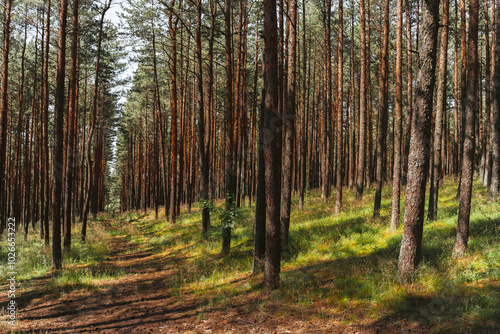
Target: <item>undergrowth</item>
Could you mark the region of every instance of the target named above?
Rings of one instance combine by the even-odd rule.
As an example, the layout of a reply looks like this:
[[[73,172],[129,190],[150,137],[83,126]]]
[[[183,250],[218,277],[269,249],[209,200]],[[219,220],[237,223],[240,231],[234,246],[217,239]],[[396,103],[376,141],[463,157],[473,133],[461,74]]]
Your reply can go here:
[[[400,226],[397,231],[390,231],[391,192],[389,187],[384,188],[380,218],[373,218],[373,190],[367,191],[361,200],[355,199],[355,190],[344,189],[343,211],[334,215],[334,205],[323,200],[317,190],[307,194],[303,211],[298,211],[298,198],[293,198],[289,244],[282,254],[281,288],[270,293],[262,290],[262,275],[251,276],[253,252],[253,224],[254,206],[249,206],[248,201],[237,210],[232,228],[231,253],[227,256],[221,256],[221,223],[224,204],[219,201],[211,205],[211,227],[206,235],[201,233],[201,207],[195,207],[189,212],[183,209],[175,224],[168,223],[161,211],[156,219],[153,211],[127,212],[115,218],[99,217],[103,223],[92,223],[86,244],[74,241],[72,253],[65,258],[64,271],[51,277],[50,283],[54,288],[63,286],[69,289],[96,289],[98,280],[128,275],[123,270],[104,268],[100,265],[108,253],[110,237],[120,236],[133,245],[131,251],[139,248],[152,254],[161,254],[166,268],[173,273],[164,286],[180,299],[189,294],[205,300],[199,311],[199,317],[218,308],[242,307],[243,312],[272,312],[278,315],[296,315],[338,320],[345,324],[409,319],[436,333],[469,331],[478,332],[500,329],[500,204],[488,199],[487,190],[479,184],[474,184],[470,230],[469,249],[462,260],[452,259],[451,253],[456,231],[458,205],[456,181],[448,177],[440,190],[437,221],[425,221],[421,265],[413,284],[401,284],[395,276],[404,216],[404,192],[402,197]],[[50,254],[36,236],[31,236],[28,243],[18,239],[18,262],[16,266],[21,280],[30,280],[50,273]],[[6,249],[3,242],[0,251],[0,278],[5,281]]]

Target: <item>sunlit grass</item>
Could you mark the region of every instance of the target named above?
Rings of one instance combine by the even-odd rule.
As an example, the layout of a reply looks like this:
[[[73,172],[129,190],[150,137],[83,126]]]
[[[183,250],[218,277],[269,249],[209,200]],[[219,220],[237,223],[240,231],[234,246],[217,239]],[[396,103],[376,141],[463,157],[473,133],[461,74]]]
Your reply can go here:
[[[113,218],[101,215],[91,224],[87,243],[81,244],[75,236],[72,253],[65,258],[65,269],[58,275],[51,276],[50,285],[64,290],[81,289],[86,291],[99,288],[99,282],[134,273],[120,268],[103,268],[101,264],[109,253],[109,239],[118,236],[132,244],[123,254],[141,251],[159,255],[170,275],[164,286],[180,300],[190,295],[205,300],[199,310],[200,319],[211,310],[241,305],[244,312],[272,312],[277,315],[299,314],[304,317],[316,317],[338,321],[345,324],[400,318],[410,319],[435,332],[472,331],[499,327],[500,314],[500,203],[489,201],[487,191],[483,186],[475,184],[473,193],[469,248],[464,259],[454,260],[451,255],[456,229],[458,205],[456,180],[446,178],[440,192],[437,221],[425,222],[421,265],[413,284],[402,284],[397,280],[396,271],[401,238],[405,201],[403,188],[400,228],[395,231],[390,231],[391,191],[389,185],[383,189],[381,218],[373,218],[373,189],[367,191],[362,199],[355,199],[355,190],[344,188],[343,208],[340,214],[334,214],[334,193],[326,204],[317,190],[307,193],[304,210],[298,211],[298,199],[293,197],[289,245],[282,253],[282,286],[272,293],[262,290],[262,275],[251,276],[253,252],[253,223],[254,207],[245,206],[239,209],[232,235],[230,256],[220,256],[221,246],[220,215],[225,206],[219,201],[211,215],[212,227],[206,235],[201,235],[201,208],[194,206],[189,214],[184,207],[175,225],[168,222],[161,209],[156,219],[153,211],[128,212]],[[26,280],[45,275],[50,271],[50,255],[35,236],[31,236],[28,243],[19,243],[19,273]],[[5,247],[1,247],[0,255],[6,259]],[[0,264],[3,274],[6,260]]]
[[[101,279],[105,277],[102,270],[81,269],[88,266],[97,266],[106,259],[109,249],[109,238],[103,226],[98,221],[104,221],[106,216],[101,215],[96,222],[91,219],[86,242],[84,243],[80,241],[80,233],[79,226],[75,224],[72,235],[72,244],[71,253],[63,255],[63,270],[55,275],[53,275],[52,264],[52,250],[51,245],[45,247],[44,243],[36,232],[30,231],[26,240],[24,238],[24,232],[19,231],[16,236],[16,259],[15,264],[16,280],[19,282],[24,281],[28,286],[33,284],[29,282],[36,278],[50,276],[54,287],[64,285],[68,286],[72,284],[77,287],[83,282],[87,283],[94,279]],[[0,241],[0,280],[4,283],[10,269],[8,268],[6,240],[5,238]]]
[[[170,224],[162,215],[156,220],[153,213],[129,213],[118,220],[130,222],[133,228],[116,232],[128,235],[129,240],[146,249],[163,254],[176,270],[173,285],[182,292],[202,297],[208,300],[202,311],[206,312],[217,305],[231,306],[241,298],[259,299],[245,307],[250,311],[260,311],[270,303],[280,305],[278,313],[284,315],[298,312],[324,318],[340,316],[348,323],[358,321],[360,317],[374,320],[389,316],[409,317],[438,332],[450,327],[458,330],[474,328],[474,323],[479,321],[484,325],[496,325],[499,313],[500,251],[500,205],[488,200],[486,188],[475,184],[471,220],[471,234],[468,254],[461,261],[451,260],[451,251],[455,237],[458,206],[456,181],[446,178],[440,194],[437,221],[425,223],[421,266],[414,283],[410,285],[400,283],[395,277],[404,215],[404,196],[401,205],[401,224],[397,231],[390,231],[391,193],[389,187],[384,188],[381,214],[381,218],[373,219],[373,188],[360,200],[355,200],[355,190],[344,189],[343,211],[338,215],[334,214],[334,197],[326,204],[317,190],[307,193],[304,211],[298,211],[298,198],[293,198],[289,247],[282,254],[282,287],[271,294],[261,294],[262,275],[251,277],[253,246],[252,228],[254,207],[243,207],[233,231],[231,255],[223,258],[220,254],[221,241],[218,215],[223,207],[221,203],[212,215],[213,229],[205,236],[201,236],[201,214],[197,207],[190,213],[182,213],[175,225]]]

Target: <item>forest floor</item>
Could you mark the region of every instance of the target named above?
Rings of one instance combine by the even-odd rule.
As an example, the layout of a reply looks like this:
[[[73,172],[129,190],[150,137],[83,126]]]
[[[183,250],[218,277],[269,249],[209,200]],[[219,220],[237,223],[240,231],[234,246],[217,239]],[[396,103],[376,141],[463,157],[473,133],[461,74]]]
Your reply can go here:
[[[7,325],[7,284],[3,284],[0,293],[0,332],[27,333],[500,333],[500,204],[488,200],[484,187],[475,184],[469,250],[464,260],[452,260],[450,254],[454,238],[458,203],[455,182],[450,178],[441,193],[438,220],[425,223],[423,258],[422,264],[414,283],[410,285],[398,283],[395,274],[402,228],[393,233],[388,227],[390,216],[390,190],[385,191],[381,218],[371,218],[373,193],[368,193],[362,201],[355,201],[354,192],[345,189],[344,211],[339,215],[333,215],[333,205],[324,203],[316,191],[307,196],[305,211],[293,210],[289,247],[283,252],[281,288],[271,292],[262,289],[262,275],[250,276],[253,249],[252,228],[253,207],[243,207],[238,213],[233,233],[231,256],[220,256],[220,231],[215,227],[205,236],[200,235],[201,224],[199,207],[189,213],[184,210],[175,226],[167,223],[161,213],[156,219],[154,212],[131,212],[115,217],[102,215],[92,222],[87,243],[74,242],[72,252],[66,257],[63,270],[59,272],[50,271],[50,254],[33,234],[25,243],[19,238],[18,285],[15,298],[18,308],[18,321],[15,327]],[[6,251],[3,240],[0,250],[0,278],[6,283]],[[212,215],[214,226],[218,226],[221,206],[217,205]]]

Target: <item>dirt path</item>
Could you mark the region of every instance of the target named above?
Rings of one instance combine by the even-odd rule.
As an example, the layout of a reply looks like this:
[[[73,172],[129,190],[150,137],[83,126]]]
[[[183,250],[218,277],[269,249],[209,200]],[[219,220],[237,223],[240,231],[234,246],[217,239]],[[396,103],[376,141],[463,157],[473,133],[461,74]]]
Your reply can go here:
[[[164,255],[151,253],[127,242],[123,236],[111,236],[110,252],[105,262],[99,264],[99,268],[90,266],[89,270],[120,271],[124,274],[115,279],[98,280],[97,286],[93,285],[87,287],[83,284],[66,292],[52,283],[50,277],[35,279],[31,287],[22,287],[20,296],[16,299],[19,309],[19,321],[15,329],[15,333],[421,333],[422,331],[406,320],[386,319],[377,323],[365,323],[361,318],[355,326],[343,323],[338,319],[322,319],[318,317],[306,317],[302,314],[279,314],[279,307],[267,304],[265,309],[249,311],[248,305],[259,301],[263,293],[233,301],[231,308],[214,305],[207,310],[207,302],[202,296],[180,295],[172,289],[171,277],[175,267],[176,258],[169,258]],[[6,305],[6,297],[2,296],[0,300],[1,305]],[[4,314],[0,319],[7,320]]]

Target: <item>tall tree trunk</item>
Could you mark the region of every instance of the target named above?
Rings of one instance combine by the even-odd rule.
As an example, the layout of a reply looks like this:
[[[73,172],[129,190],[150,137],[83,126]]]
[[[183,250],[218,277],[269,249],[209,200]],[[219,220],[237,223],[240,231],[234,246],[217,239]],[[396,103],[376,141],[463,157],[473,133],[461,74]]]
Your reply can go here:
[[[303,102],[303,115],[302,132],[301,155],[301,175],[300,190],[299,209],[303,211],[307,175],[307,149],[309,126],[307,121],[308,117],[309,88],[310,86],[310,66],[309,69],[309,76],[306,76],[307,68],[307,59],[306,52],[307,54],[306,41],[306,5],[305,7],[306,0],[302,0],[302,27],[303,50],[302,63],[304,96],[302,100]]]
[[[432,167],[434,171],[431,179],[428,212],[428,220],[435,220],[437,217],[437,213],[439,189],[441,170],[441,166],[443,162],[441,158],[443,130],[443,118],[446,117],[446,106],[447,68],[448,36],[449,14],[449,0],[443,0],[442,5],[442,19],[441,36],[437,84],[437,105],[435,119],[433,161],[434,165]]]
[[[225,174],[225,193],[226,201],[225,205],[226,214],[222,234],[222,254],[228,255],[230,251],[230,246],[232,225],[231,221],[235,204],[236,188],[236,172],[235,149],[235,137],[233,125],[234,116],[233,103],[233,75],[231,20],[231,0],[226,0],[224,9],[225,25],[225,46],[226,88],[225,122],[226,132],[226,140],[227,144],[226,149]]]
[[[43,107],[43,116],[44,120],[43,124],[44,130],[44,141],[43,145],[44,149],[44,161],[43,168],[44,182],[45,186],[43,191],[45,195],[44,212],[43,222],[45,234],[44,235],[44,244],[47,249],[50,243],[49,236],[49,216],[50,196],[49,167],[49,153],[48,136],[49,138],[48,125],[49,122],[48,117],[49,98],[48,83],[49,52],[50,44],[50,28],[51,6],[51,0],[47,1],[45,32],[46,31],[44,64],[43,65],[44,70],[43,87],[44,102]]]
[[[172,57],[171,66],[171,80],[172,78],[171,87],[171,160],[170,181],[171,185],[170,204],[170,222],[175,225],[176,221],[176,214],[177,198],[179,191],[177,183],[177,154],[178,156],[177,129],[177,73],[177,41],[176,37],[177,29],[177,23],[178,19],[176,18],[174,23],[172,19],[173,17],[173,8],[175,5],[175,0],[172,0],[171,10],[169,16],[169,28],[172,46],[171,57]]]
[[[331,97],[331,83],[332,79],[331,60],[331,14],[332,0],[326,0],[324,23],[324,41],[326,50],[325,55],[325,60],[324,64],[325,68],[324,75],[324,95],[323,97],[324,101],[321,124],[322,124],[321,153],[321,163],[322,197],[325,203],[327,202],[330,195],[330,180],[329,176],[330,172],[330,158],[329,160],[330,152],[330,131],[331,129],[330,124],[332,108]]]
[[[460,131],[462,135],[460,139],[459,166],[462,166],[463,155],[465,134],[465,113],[466,105],[465,101],[466,97],[467,81],[466,83],[467,75],[467,70],[466,31],[466,13],[465,0],[460,0],[461,24],[460,30],[461,42],[461,58],[460,97],[461,121],[461,131]],[[460,169],[460,177],[459,186],[457,190],[457,199],[460,194],[461,181],[462,175],[462,169]]]
[[[433,95],[435,83],[435,76],[437,40],[439,13],[439,0],[423,0],[422,5],[422,28],[420,33],[419,56],[419,70],[417,74],[415,101],[416,108],[413,120],[410,147],[407,193],[402,241],[398,263],[398,276],[402,281],[410,282],[420,262],[422,243],[423,224],[426,183],[429,169],[430,147],[430,125],[432,113]]]
[[[288,45],[288,68],[287,73],[288,77],[287,82],[287,98],[284,117],[284,127],[285,135],[283,153],[283,171],[282,206],[281,229],[281,241],[284,248],[288,244],[291,205],[292,183],[293,159],[294,139],[295,135],[296,99],[295,89],[296,83],[296,38],[297,16],[297,0],[290,0],[288,18],[289,16],[287,32],[289,30]]]
[[[469,3],[469,12],[468,61],[467,86],[465,104],[465,119],[464,148],[462,166],[462,175],[460,187],[460,199],[456,238],[453,249],[454,256],[461,258],[464,256],[467,245],[469,233],[469,225],[471,201],[474,166],[475,134],[475,121],[478,110],[478,102],[477,98],[478,88],[478,72],[479,67],[478,52],[478,18],[479,4],[478,0],[471,0]]]
[[[84,202],[82,212],[82,220],[81,241],[85,242],[86,237],[88,213],[90,202],[90,195],[92,188],[92,182],[93,176],[91,158],[91,147],[92,139],[98,119],[97,110],[99,86],[100,58],[102,41],[104,18],[111,5],[112,0],[108,0],[102,11],[99,26],[99,32],[97,44],[96,60],[94,82],[94,87],[92,105],[92,118],[86,145],[87,150],[86,155],[87,172],[86,182],[87,182]]]
[[[6,147],[7,141],[8,101],[8,79],[9,73],[8,69],[9,61],[10,37],[10,30],[11,14],[12,0],[6,0],[5,5],[3,35],[2,66],[2,75],[0,97],[0,203],[2,203],[0,206],[0,235],[3,231],[5,226],[7,205],[3,204],[7,203],[6,198],[6,177],[5,173],[6,167]]]
[[[263,97],[264,101],[263,116],[264,123],[263,132],[264,145],[263,149],[265,164],[266,223],[267,231],[265,263],[264,285],[269,289],[274,289],[278,287],[280,282],[279,278],[281,254],[280,221],[281,161],[281,125],[282,117],[278,110],[278,56],[278,52],[276,8],[276,0],[264,0],[264,37],[264,57],[263,68],[264,92]]]
[[[362,199],[365,183],[366,149],[366,102],[367,104],[366,90],[369,83],[366,76],[367,72],[366,53],[366,31],[365,2],[364,0],[360,0],[360,70],[359,105],[360,109],[359,114],[359,134],[357,176],[356,199]]]
[[[64,200],[64,252],[69,254],[71,247],[71,209],[72,203],[73,181],[74,157],[76,153],[74,150],[74,138],[76,134],[76,128],[77,98],[77,60],[78,38],[78,18],[79,0],[73,0],[72,30],[71,51],[71,55],[69,91],[69,105],[68,120],[67,118],[69,132],[67,138],[68,138],[66,156]]]
[[[61,0],[59,23],[59,32],[56,73],[54,113],[54,130],[53,139],[54,143],[53,154],[52,181],[53,185],[52,196],[52,204],[53,226],[52,265],[53,269],[62,269],[61,237],[61,200],[63,168],[63,144],[64,132],[63,125],[64,119],[65,97],[64,93],[65,69],[66,41],[66,31],[68,0]]]
[[[495,14],[495,49],[494,60],[493,89],[492,112],[492,124],[493,124],[491,137],[492,149],[492,175],[490,189],[490,193],[491,197],[496,198],[498,197],[500,182],[500,0],[495,0],[496,9]]]
[[[459,174],[460,151],[459,150],[460,145],[459,143],[460,139],[459,116],[459,103],[458,105],[459,97],[459,83],[458,79],[459,69],[459,63],[458,59],[459,55],[458,48],[459,35],[458,24],[458,9],[457,0],[455,0],[455,6],[454,29],[455,33],[454,38],[454,124],[453,161],[453,173],[455,178],[457,178]]]
[[[397,20],[396,43],[395,91],[395,103],[394,126],[394,150],[393,183],[392,211],[391,222],[391,229],[394,230],[398,228],[400,216],[400,200],[401,178],[401,155],[402,133],[402,57],[402,36],[403,30],[402,26],[403,16],[403,0],[397,0]]]
[[[406,24],[407,58],[407,103],[406,122],[405,139],[403,159],[403,168],[401,180],[403,185],[407,185],[408,160],[410,141],[411,129],[413,110],[412,105],[413,99],[412,94],[413,96],[412,61],[412,55],[411,12],[411,8],[408,0],[405,1],[406,11]]]
[[[337,123],[336,121],[337,129],[336,133],[337,135],[336,142],[337,146],[336,159],[336,197],[335,212],[338,214],[341,210],[342,201],[343,161],[343,0],[339,0],[339,12],[338,35],[337,58]]]
[[[198,69],[197,74],[197,83],[198,125],[198,131],[201,173],[200,188],[200,199],[205,202],[202,211],[202,232],[207,233],[210,223],[210,214],[207,201],[209,200],[208,192],[209,188],[209,156],[209,138],[205,135],[206,126],[205,121],[209,119],[205,114],[204,105],[202,64],[201,27],[202,4],[201,0],[198,0],[197,5],[197,20],[196,37],[197,65]]]
[[[389,0],[385,0],[383,38],[381,53],[381,63],[379,69],[379,118],[377,136],[377,151],[376,174],[376,188],[374,206],[374,217],[380,216],[382,193],[382,188],[384,177],[384,154],[386,150],[387,121],[388,115],[388,69],[388,49],[389,27]]]
[[[485,0],[484,4],[485,26],[485,96],[485,108],[486,116],[483,125],[484,131],[482,145],[481,143],[484,159],[484,166],[483,164],[484,173],[483,186],[489,187],[491,183],[491,151],[491,112],[491,61],[490,44],[489,21],[489,1]]]

